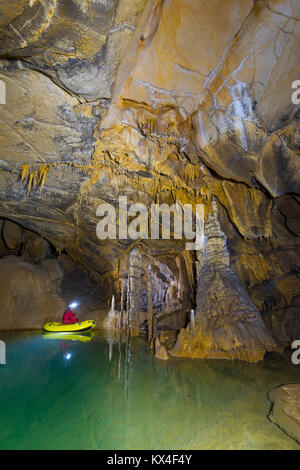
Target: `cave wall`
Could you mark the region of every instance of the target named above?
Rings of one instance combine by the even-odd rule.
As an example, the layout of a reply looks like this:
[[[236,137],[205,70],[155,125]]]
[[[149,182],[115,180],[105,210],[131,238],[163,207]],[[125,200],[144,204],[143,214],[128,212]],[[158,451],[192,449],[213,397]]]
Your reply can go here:
[[[106,294],[105,305],[109,308],[113,293],[120,302],[120,265],[125,264],[134,243],[130,240],[100,241],[96,235],[96,209],[103,201],[117,206],[119,196],[127,196],[129,203],[204,203],[206,219],[211,215],[213,198],[218,206],[219,222],[224,233],[232,267],[243,287],[277,341],[287,344],[297,335],[299,292],[299,107],[291,102],[291,83],[300,77],[298,54],[300,4],[286,0],[210,0],[124,0],[119,2],[54,0],[46,4],[40,1],[14,1],[14,10],[11,2],[1,0],[0,4],[1,18],[0,77],[7,85],[7,105],[0,105],[0,215],[34,231],[95,273]],[[189,310],[195,303],[195,257],[186,255],[183,242],[176,240],[142,240],[139,245],[143,255],[143,273],[149,263],[154,266],[157,310]],[[146,310],[145,281],[140,308]]]

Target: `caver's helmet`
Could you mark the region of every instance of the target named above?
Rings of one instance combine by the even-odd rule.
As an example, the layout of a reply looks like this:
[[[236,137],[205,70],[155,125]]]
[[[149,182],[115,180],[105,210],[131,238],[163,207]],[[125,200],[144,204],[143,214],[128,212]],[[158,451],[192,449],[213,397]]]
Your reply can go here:
[[[71,309],[73,309],[77,307],[78,306],[78,302],[71,302],[73,303],[69,304],[68,308]]]

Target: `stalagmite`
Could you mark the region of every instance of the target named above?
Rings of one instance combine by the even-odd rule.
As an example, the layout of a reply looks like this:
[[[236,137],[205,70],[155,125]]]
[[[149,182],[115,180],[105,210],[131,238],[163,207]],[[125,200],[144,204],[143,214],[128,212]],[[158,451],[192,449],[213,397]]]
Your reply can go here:
[[[220,227],[216,202],[212,200],[212,215],[208,216],[205,226],[206,243],[203,253],[198,252],[197,275],[197,296],[196,301],[197,305],[194,329],[192,325],[192,318],[188,327],[181,329],[174,348],[170,351],[170,355],[200,358],[224,358],[246,360],[255,362],[263,359],[265,352],[275,350],[276,345],[271,335],[265,326],[258,310],[232,268],[226,244],[226,237]]]
[[[113,294],[111,302],[111,306],[110,310],[107,315],[103,323],[104,328],[111,329],[115,329],[117,326],[118,320],[117,316],[117,312],[115,310],[115,299]]]

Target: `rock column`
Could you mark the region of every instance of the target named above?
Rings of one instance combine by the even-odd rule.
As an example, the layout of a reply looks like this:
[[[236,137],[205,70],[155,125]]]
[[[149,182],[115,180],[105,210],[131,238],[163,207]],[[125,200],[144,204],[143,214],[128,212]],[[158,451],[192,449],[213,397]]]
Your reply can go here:
[[[147,275],[147,288],[148,308],[148,344],[153,347],[152,343],[153,341],[153,301],[152,297],[153,293],[152,286],[152,270],[151,265],[148,266]]]
[[[129,273],[128,286],[129,308],[128,316],[129,318],[129,328],[131,336],[138,336],[140,331],[140,320],[139,316],[140,304],[141,274],[141,255],[139,249],[136,247],[131,250],[129,257]]]

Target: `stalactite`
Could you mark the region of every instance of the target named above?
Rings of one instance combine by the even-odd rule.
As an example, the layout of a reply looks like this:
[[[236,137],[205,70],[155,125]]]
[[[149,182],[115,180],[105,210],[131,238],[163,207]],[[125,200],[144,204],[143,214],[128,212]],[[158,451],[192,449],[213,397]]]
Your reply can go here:
[[[185,163],[183,175],[184,177],[188,182],[189,183],[195,180],[199,175],[201,171],[201,169],[198,165],[194,165],[190,163],[187,163],[186,165]]]
[[[23,181],[27,181],[29,173],[29,165],[27,164],[23,165],[22,164],[21,173],[21,180]]]
[[[54,162],[56,163],[43,164],[39,165],[36,169],[30,169],[29,165],[27,164],[22,165],[21,170],[21,180],[27,184],[27,189],[28,195],[32,187],[40,186],[40,191],[41,193],[44,186],[47,176],[51,168],[55,168],[62,165],[70,166],[74,168],[78,168],[84,171],[87,171],[91,169],[91,165],[84,165],[76,164],[72,162]]]
[[[126,331],[128,335],[130,332],[130,276],[128,276],[127,285],[127,291],[126,308]]]
[[[32,186],[35,187],[39,185],[40,187],[40,192],[41,192],[44,186],[46,178],[48,174],[50,169],[49,165],[42,165],[37,168],[37,169],[29,171],[29,165],[22,165],[21,174],[21,179],[27,183],[27,191],[29,195]]]

